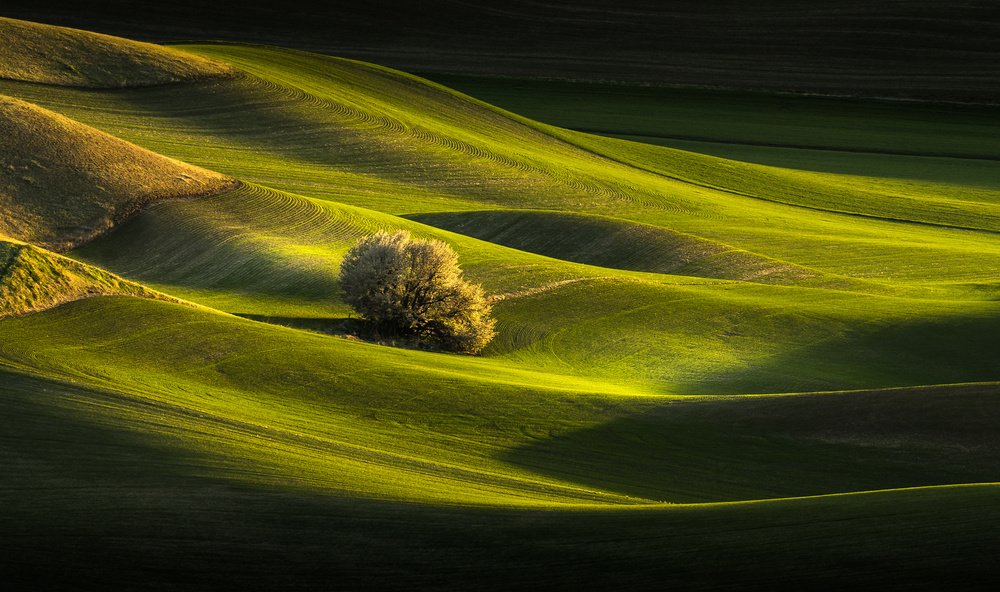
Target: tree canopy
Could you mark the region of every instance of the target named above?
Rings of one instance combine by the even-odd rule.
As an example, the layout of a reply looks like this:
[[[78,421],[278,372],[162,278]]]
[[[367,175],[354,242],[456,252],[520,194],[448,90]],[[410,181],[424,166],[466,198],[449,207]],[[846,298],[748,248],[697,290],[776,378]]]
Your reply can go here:
[[[489,317],[492,309],[480,285],[470,284],[463,279],[456,253],[443,241],[413,239],[409,232],[400,230],[393,233],[381,232],[359,240],[347,253],[341,265],[341,282],[346,302],[363,318],[371,322],[379,334],[423,339],[434,342],[445,349],[467,353],[479,353],[495,335],[495,320]]]

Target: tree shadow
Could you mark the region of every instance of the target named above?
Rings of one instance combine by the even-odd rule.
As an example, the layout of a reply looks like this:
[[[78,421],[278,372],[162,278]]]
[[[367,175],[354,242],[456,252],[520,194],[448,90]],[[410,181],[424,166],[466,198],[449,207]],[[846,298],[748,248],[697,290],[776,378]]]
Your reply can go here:
[[[329,317],[299,317],[266,315],[246,313],[232,313],[236,316],[249,320],[286,327],[331,335],[355,335],[365,331],[364,322],[360,319]]]

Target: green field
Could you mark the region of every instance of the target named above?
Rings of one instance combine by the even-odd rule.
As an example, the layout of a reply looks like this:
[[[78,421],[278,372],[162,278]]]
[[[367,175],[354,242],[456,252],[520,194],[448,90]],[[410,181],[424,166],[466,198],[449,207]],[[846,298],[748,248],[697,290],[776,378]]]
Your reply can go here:
[[[6,471],[0,481],[1,572],[26,589],[140,588],[159,589],[640,589],[974,587],[995,576],[1000,376],[1000,151],[996,107],[529,81],[512,88],[505,79],[435,76],[438,83],[377,65],[287,49],[230,43],[175,45],[215,70],[188,82],[93,89],[82,83],[59,86],[9,74],[0,80],[0,95],[28,103],[42,130],[32,145],[1,138],[0,196],[6,205],[0,255],[0,417]],[[394,228],[445,241],[457,251],[466,277],[494,296],[498,337],[477,357],[369,342],[339,293],[339,261],[357,238]],[[122,169],[109,155],[143,162],[141,204],[106,189]],[[183,194],[188,172],[217,185]],[[64,257],[39,247],[74,244]]]

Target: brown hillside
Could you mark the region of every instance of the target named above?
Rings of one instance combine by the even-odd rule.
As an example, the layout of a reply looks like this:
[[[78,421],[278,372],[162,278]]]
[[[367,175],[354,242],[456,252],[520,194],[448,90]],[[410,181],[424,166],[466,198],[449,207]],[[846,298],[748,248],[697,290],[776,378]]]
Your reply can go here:
[[[151,202],[173,198],[193,197],[222,192],[236,182],[223,175],[164,157],[27,102],[0,95],[0,234],[58,251],[65,250],[92,238]]]
[[[4,18],[0,18],[0,78],[58,85],[100,88],[112,88],[153,85],[200,80],[234,75],[234,70],[227,65],[170,48],[78,30]]]

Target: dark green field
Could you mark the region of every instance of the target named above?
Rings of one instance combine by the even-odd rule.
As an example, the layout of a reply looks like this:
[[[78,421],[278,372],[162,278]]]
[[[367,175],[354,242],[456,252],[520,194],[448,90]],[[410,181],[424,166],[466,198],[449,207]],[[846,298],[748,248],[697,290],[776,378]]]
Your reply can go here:
[[[670,12],[628,2],[612,14],[578,6],[573,18],[537,3],[433,6],[385,17],[379,4],[344,8],[360,25],[342,37],[320,35],[329,16],[286,13],[250,0],[241,12],[226,4],[196,10],[177,1],[142,15],[99,1],[87,12],[23,5],[3,13],[156,40],[229,38],[157,47],[0,19],[6,61],[0,68],[0,435],[5,470],[0,478],[0,575],[16,589],[402,589],[986,589],[997,575],[1000,462],[1000,149],[989,3],[958,3],[947,16],[932,3],[896,3],[821,47],[813,38],[861,16],[811,3],[794,17],[753,2],[713,20],[703,7],[679,3]],[[357,238],[400,228],[455,248],[466,277],[493,296],[498,335],[480,356],[458,355],[370,340],[340,294],[339,263]],[[674,72],[681,46],[698,58],[670,85],[731,81],[730,89],[600,83],[612,69],[629,82]],[[468,32],[430,42],[436,31],[459,31],[486,12],[495,18],[474,51],[455,57]],[[851,62],[854,75],[807,69],[794,89],[789,74],[818,59]],[[871,40],[890,33],[899,43],[859,61],[849,40]],[[927,52],[891,81],[883,77],[918,40]],[[513,22],[532,23],[522,34],[552,33],[533,45],[498,34]],[[640,22],[655,30],[685,22],[667,45],[629,28]],[[425,77],[301,48],[411,66]],[[622,51],[596,63],[586,55],[618,40]],[[794,31],[765,49],[753,35]],[[507,68],[481,62],[486,55],[516,55]],[[800,47],[802,63],[782,63],[776,55]],[[852,98],[763,91],[822,90]],[[712,24],[731,44],[699,35]],[[648,55],[641,72],[617,66]],[[284,40],[295,49],[240,43]]]

